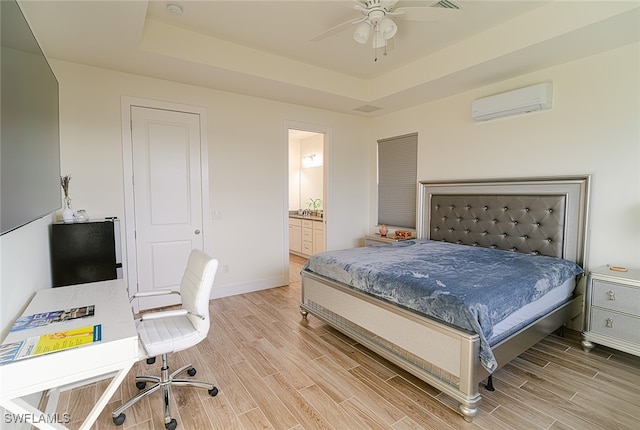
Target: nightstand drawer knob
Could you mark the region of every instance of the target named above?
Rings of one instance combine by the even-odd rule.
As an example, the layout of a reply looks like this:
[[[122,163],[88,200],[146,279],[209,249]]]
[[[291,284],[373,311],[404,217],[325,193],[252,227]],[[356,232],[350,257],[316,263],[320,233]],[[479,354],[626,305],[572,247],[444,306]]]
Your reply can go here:
[[[615,301],[615,292],[611,290],[610,289],[607,293],[609,297],[608,298],[609,300],[614,301]]]
[[[613,328],[613,320],[612,318],[607,318],[605,321],[607,329],[608,328]]]

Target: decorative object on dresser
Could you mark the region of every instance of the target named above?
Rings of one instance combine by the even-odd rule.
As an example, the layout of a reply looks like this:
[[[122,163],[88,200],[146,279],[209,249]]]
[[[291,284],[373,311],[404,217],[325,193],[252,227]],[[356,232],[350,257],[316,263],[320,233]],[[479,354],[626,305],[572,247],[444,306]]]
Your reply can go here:
[[[80,209],[75,212],[74,217],[74,221],[77,222],[85,222],[89,221],[89,217],[85,209]]]
[[[640,357],[640,269],[629,269],[617,266],[603,266],[590,271],[587,284],[585,310],[585,328],[582,334],[582,346],[585,351],[591,351],[598,344],[614,348]]]
[[[381,224],[379,228],[379,232],[380,236],[385,237],[387,236],[388,230],[387,226],[385,224]]]
[[[63,202],[64,202],[62,214],[63,221],[66,223],[70,223],[74,221],[74,213],[71,204],[71,199],[69,196],[69,188],[71,177],[69,173],[68,175],[62,176],[60,180],[63,190],[64,194],[64,198]]]
[[[397,230],[394,232],[394,236],[398,239],[411,239],[413,234],[412,231],[402,230]]]

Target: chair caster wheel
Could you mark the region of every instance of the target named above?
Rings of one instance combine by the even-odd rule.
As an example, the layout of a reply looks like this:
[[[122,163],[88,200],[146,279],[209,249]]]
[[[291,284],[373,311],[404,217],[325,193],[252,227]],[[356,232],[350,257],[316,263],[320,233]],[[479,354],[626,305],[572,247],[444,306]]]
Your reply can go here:
[[[218,393],[219,391],[217,387],[213,387],[212,389],[208,390],[209,395],[212,395],[210,396],[215,397]]]
[[[197,372],[195,368],[190,368],[190,370],[189,368],[187,372],[188,374],[188,375],[193,377],[196,373]]]
[[[146,386],[146,382],[142,381],[138,381],[136,382],[136,386],[139,390],[143,390]]]
[[[112,418],[115,425],[119,426],[123,424],[125,422],[126,416],[123,412],[119,416],[115,417]]]
[[[172,420],[168,423],[165,423],[165,428],[168,430],[175,430],[177,426],[177,421],[174,419],[170,419]]]

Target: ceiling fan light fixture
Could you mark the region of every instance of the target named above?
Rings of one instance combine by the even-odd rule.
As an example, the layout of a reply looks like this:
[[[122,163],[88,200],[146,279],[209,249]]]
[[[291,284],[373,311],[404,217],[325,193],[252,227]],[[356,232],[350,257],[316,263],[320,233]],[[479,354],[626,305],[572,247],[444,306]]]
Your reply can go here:
[[[398,27],[392,19],[385,17],[378,24],[378,30],[379,34],[383,39],[388,40],[392,38],[397,33]]]
[[[361,44],[365,44],[368,42],[371,32],[371,26],[367,22],[363,22],[357,26],[354,32],[353,37],[355,41]]]

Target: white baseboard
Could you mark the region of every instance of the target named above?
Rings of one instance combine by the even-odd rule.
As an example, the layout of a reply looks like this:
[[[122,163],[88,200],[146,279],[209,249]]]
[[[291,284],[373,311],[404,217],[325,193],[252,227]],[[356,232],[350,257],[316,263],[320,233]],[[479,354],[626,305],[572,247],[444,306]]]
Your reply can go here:
[[[211,299],[219,298],[242,294],[278,287],[288,285],[289,281],[288,274],[286,276],[269,278],[253,282],[233,285],[221,286],[214,286],[211,295]]]

